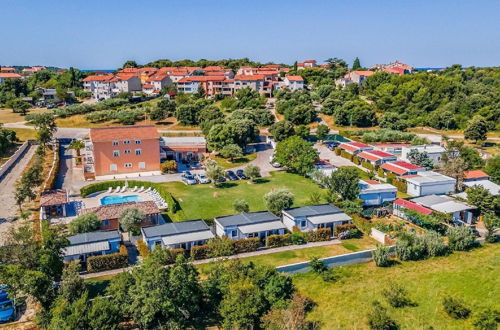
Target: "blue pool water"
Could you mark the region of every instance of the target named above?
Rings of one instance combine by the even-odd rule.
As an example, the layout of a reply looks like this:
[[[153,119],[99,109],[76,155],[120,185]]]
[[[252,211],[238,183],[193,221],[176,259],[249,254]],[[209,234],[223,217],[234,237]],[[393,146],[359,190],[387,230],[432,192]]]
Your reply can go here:
[[[118,196],[120,195],[110,195],[112,196],[107,196],[100,199],[101,205],[106,205],[119,204],[129,202],[137,202],[141,201],[138,195]]]

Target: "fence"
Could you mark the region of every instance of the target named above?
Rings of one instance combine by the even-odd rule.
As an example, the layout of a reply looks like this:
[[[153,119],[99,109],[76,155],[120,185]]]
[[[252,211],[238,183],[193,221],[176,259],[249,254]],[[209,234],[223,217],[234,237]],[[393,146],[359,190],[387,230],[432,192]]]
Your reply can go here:
[[[16,150],[16,151],[0,168],[0,182],[3,178],[8,172],[23,155],[30,145],[32,145],[34,141],[29,140],[25,142]]]
[[[371,250],[366,250],[342,255],[324,258],[321,259],[327,267],[336,267],[359,263],[367,262],[372,260],[372,252],[376,249],[369,249]],[[295,273],[306,272],[310,270],[309,261],[276,267],[277,271],[285,273]],[[394,252],[394,246],[391,246],[389,251]]]

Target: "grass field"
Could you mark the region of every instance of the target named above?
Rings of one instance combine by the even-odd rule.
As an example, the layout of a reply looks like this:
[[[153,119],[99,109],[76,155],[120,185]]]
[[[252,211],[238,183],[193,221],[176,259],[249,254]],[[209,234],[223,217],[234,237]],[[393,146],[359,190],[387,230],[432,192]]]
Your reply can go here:
[[[11,109],[1,108],[0,109],[0,123],[6,123],[21,122],[26,120],[25,117],[18,113],[13,113]],[[28,114],[45,113],[43,112],[51,111],[51,110],[36,108],[38,109],[33,109],[28,112]]]
[[[248,154],[243,157],[235,158],[232,163],[231,161],[230,163],[229,159],[225,159],[221,157],[217,157],[214,159],[218,164],[224,168],[228,169],[244,165],[247,163],[252,161],[256,159],[257,155],[257,153],[251,153],[253,154]]]
[[[442,310],[442,295],[447,294],[462,298],[472,311],[472,318],[482,309],[487,307],[500,309],[500,289],[498,275],[500,271],[500,246],[490,244],[469,252],[456,252],[449,256],[414,262],[407,262],[388,268],[378,268],[372,263],[361,264],[342,267],[337,270],[341,278],[335,283],[325,283],[319,276],[309,273],[294,275],[293,279],[300,292],[314,301],[317,305],[309,315],[310,320],[319,321],[322,329],[367,329],[366,314],[373,300],[378,300],[387,307],[389,313],[399,324],[402,329],[444,329],[472,329],[471,320],[452,320]],[[397,309],[390,307],[381,295],[381,291],[394,281],[408,290],[410,298],[419,305],[415,307],[408,307]]]
[[[260,179],[260,183],[249,184],[248,181],[242,181],[226,182],[224,187],[219,188],[215,188],[211,185],[196,185],[188,186],[180,182],[169,182],[164,184],[172,194],[179,201],[187,219],[212,219],[216,216],[230,215],[236,213],[233,209],[232,204],[235,199],[245,199],[248,203],[250,207],[250,211],[260,211],[266,209],[263,197],[265,194],[273,189],[282,188],[288,188],[295,196],[294,206],[306,205],[312,192],[322,192],[323,190],[311,180],[298,175],[279,171],[280,172],[272,172],[271,176]]]

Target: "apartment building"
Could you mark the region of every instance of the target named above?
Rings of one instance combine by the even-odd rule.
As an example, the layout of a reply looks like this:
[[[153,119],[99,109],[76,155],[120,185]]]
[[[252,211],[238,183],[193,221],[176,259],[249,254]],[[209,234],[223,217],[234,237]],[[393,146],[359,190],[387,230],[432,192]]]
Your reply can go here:
[[[306,60],[303,62],[298,62],[297,65],[297,69],[300,70],[308,68],[313,68],[318,67],[317,62],[316,60]]]
[[[223,76],[190,76],[180,79],[177,83],[177,88],[178,92],[182,93],[191,94],[198,92],[199,88],[203,88],[205,92],[206,97],[212,97],[217,94],[221,94],[225,96],[232,96],[234,91],[233,85],[235,80],[227,78]]]
[[[119,73],[116,75],[111,74],[105,75],[94,75],[86,77],[83,81],[83,86],[84,90],[92,93],[92,97],[99,100],[112,98],[123,92],[128,92],[141,91],[142,89],[141,81],[139,77],[130,73]]]
[[[246,88],[250,88],[259,92],[259,94],[265,93],[264,92],[264,76],[262,75],[236,75],[234,78],[234,92],[236,93],[239,89]]]
[[[155,126],[131,126],[96,128],[90,129],[90,139],[86,142],[86,146],[84,156],[84,173],[86,179],[93,179],[104,176],[146,172],[159,173],[160,167],[160,137]]]
[[[284,86],[293,91],[304,89],[304,81],[302,77],[300,76],[293,75],[291,76],[286,76],[284,79]]]

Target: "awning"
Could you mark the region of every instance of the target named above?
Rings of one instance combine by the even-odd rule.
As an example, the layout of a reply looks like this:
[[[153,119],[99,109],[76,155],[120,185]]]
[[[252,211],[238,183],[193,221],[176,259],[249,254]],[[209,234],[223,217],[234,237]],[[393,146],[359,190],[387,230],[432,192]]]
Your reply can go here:
[[[213,233],[209,230],[203,230],[205,231],[201,231],[183,234],[174,235],[166,236],[162,238],[163,244],[167,246],[172,245],[183,243],[200,241],[202,240],[206,240],[210,239],[214,237]]]
[[[335,213],[337,214],[332,214],[316,216],[308,217],[308,220],[312,223],[316,225],[319,224],[329,223],[333,222],[348,221],[352,218],[345,213]]]
[[[82,244],[70,246],[64,249],[64,254],[65,256],[69,256],[80,255],[90,253],[102,251],[106,251],[110,249],[110,245],[108,241],[104,241],[100,242],[97,242],[85,244]]]
[[[246,234],[260,232],[274,230],[280,229],[284,229],[286,228],[284,224],[280,221],[272,221],[270,222],[266,222],[254,224],[249,225],[239,226],[239,230],[243,233]]]

